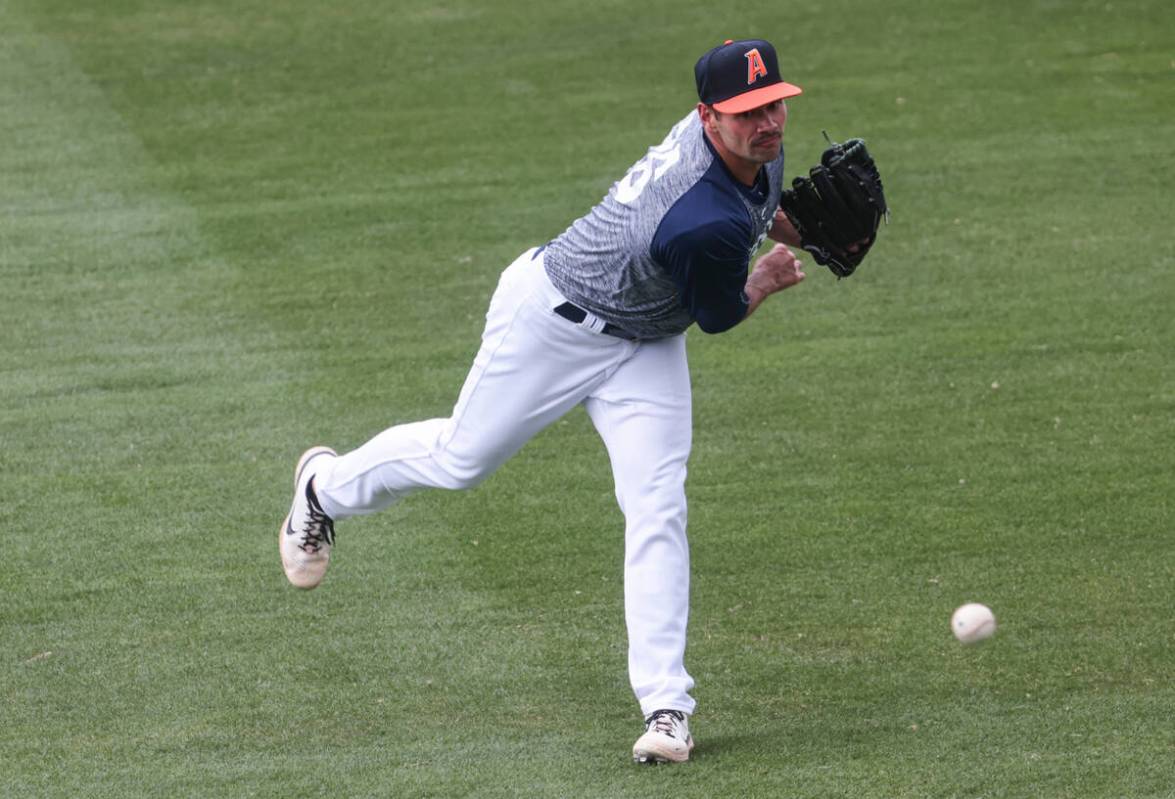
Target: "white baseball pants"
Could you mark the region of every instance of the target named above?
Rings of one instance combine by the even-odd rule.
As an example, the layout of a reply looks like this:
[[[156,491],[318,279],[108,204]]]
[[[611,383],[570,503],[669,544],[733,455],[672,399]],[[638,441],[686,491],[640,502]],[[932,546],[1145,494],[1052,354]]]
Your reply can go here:
[[[694,684],[683,663],[688,613],[689,569],[684,485],[692,430],[691,394],[684,335],[649,341],[628,341],[601,333],[602,323],[591,315],[578,325],[553,313],[565,300],[547,278],[541,253],[531,249],[504,270],[487,313],[481,346],[450,417],[397,425],[323,467],[315,476],[315,490],[325,511],[336,520],[377,511],[421,488],[463,489],[477,485],[541,430],[582,402],[609,453],[619,504],[626,520],[624,583],[630,682],[644,715],[667,708],[692,713],[696,702],[688,693]]]

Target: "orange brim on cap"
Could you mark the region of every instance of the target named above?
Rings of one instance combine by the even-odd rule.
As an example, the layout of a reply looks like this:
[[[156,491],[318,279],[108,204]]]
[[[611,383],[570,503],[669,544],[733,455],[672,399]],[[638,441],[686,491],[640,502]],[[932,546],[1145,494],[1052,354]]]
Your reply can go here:
[[[785,82],[781,82],[753,90],[713,104],[713,108],[722,113],[742,113],[776,101],[801,94],[803,90],[799,87]]]

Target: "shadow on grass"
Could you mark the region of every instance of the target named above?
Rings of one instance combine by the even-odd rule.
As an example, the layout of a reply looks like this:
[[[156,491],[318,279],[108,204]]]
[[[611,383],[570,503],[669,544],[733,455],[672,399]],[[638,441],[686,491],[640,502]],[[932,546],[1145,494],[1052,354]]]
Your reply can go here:
[[[704,760],[715,757],[720,757],[730,754],[752,750],[762,749],[763,744],[761,736],[753,735],[748,733],[740,734],[719,734],[698,739],[691,754],[691,760]]]

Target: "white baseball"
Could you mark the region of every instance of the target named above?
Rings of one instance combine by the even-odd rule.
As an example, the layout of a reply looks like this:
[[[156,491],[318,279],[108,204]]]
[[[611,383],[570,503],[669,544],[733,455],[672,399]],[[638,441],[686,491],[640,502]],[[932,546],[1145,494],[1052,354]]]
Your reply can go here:
[[[961,606],[954,611],[951,618],[951,629],[956,638],[964,644],[972,644],[983,640],[993,635],[996,629],[996,621],[993,613],[990,608],[985,605],[977,603],[969,603]]]

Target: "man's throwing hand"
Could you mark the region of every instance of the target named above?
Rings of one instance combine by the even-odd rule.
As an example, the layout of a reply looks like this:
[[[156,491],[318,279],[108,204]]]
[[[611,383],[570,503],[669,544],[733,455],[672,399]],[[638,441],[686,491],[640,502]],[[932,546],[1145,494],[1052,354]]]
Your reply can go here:
[[[802,269],[801,261],[786,245],[777,243],[772,249],[757,260],[746,282],[745,290],[750,303],[747,313],[748,317],[767,296],[795,285],[803,280],[806,276]]]

